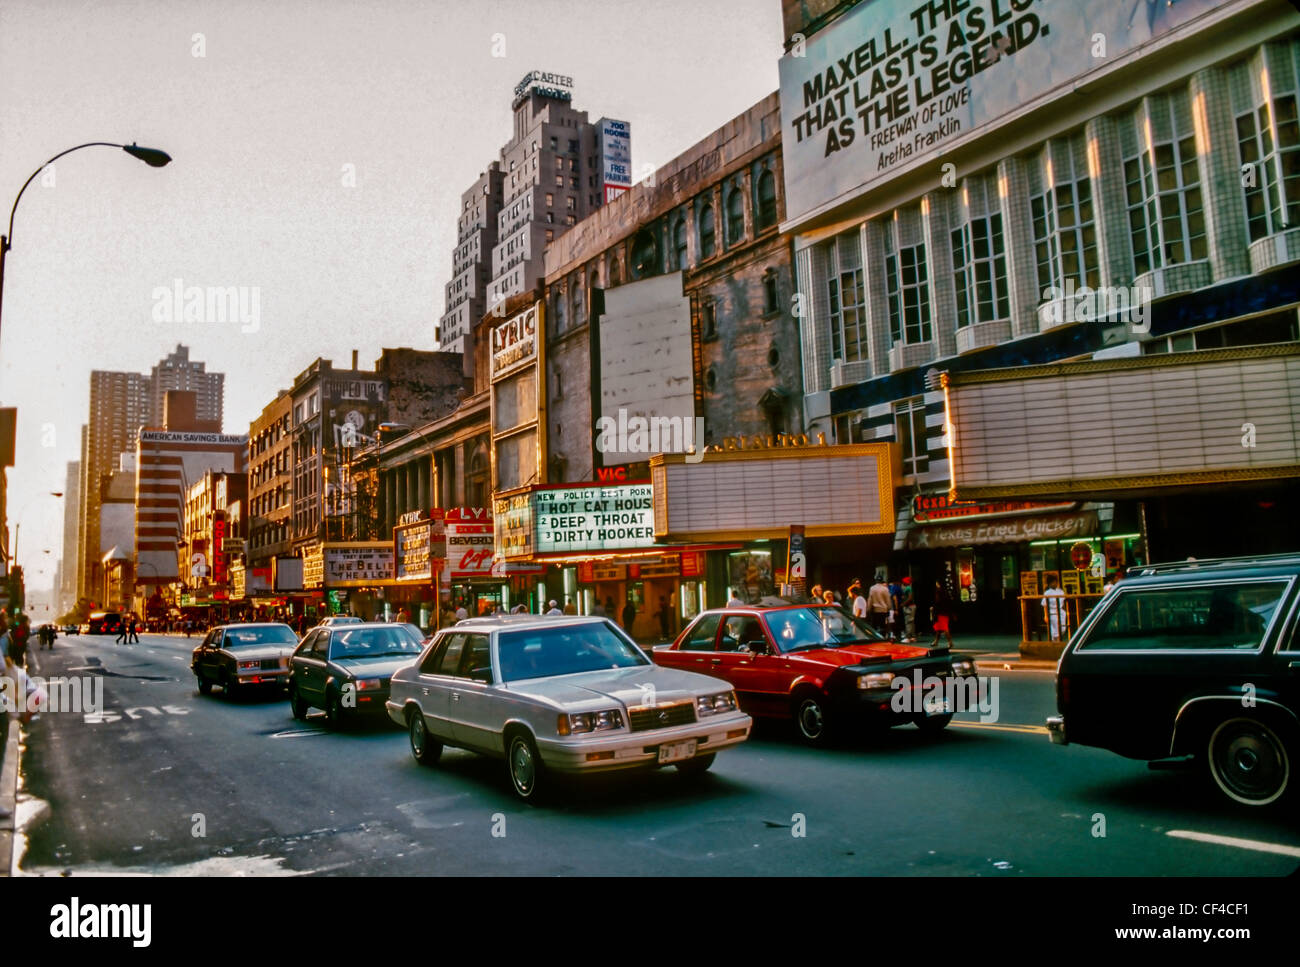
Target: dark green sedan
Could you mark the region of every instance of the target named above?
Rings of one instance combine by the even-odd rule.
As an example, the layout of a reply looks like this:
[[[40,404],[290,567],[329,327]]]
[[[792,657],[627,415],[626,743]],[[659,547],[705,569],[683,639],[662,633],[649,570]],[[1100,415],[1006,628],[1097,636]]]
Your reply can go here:
[[[294,718],[305,719],[312,708],[323,709],[331,728],[340,726],[345,720],[367,713],[384,715],[391,677],[396,669],[414,660],[422,651],[421,641],[404,626],[390,623],[364,623],[317,628],[308,633],[295,650],[289,662],[289,698]]]

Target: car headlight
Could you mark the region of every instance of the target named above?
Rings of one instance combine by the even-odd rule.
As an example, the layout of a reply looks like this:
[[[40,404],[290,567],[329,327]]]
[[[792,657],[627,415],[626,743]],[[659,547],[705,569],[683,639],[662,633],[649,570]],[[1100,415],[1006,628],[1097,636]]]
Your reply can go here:
[[[869,673],[859,676],[857,680],[857,688],[862,690],[889,687],[895,677],[894,672],[877,672],[875,673]]]
[[[734,691],[727,691],[710,695],[702,695],[697,698],[697,716],[701,717],[736,710],[737,702]]]
[[[969,660],[959,660],[952,662],[952,671],[954,675],[961,676],[967,676],[975,674],[975,670],[974,663]]]
[[[561,735],[578,734],[619,729],[623,727],[623,717],[620,709],[612,709],[595,712],[560,714],[557,723],[557,732]]]
[[[242,661],[238,662],[238,667],[241,671],[246,670],[255,670],[260,669],[261,664],[259,660],[252,660],[248,661]]]
[[[358,691],[374,690],[382,687],[385,683],[385,679],[379,678],[373,678],[371,679],[358,679],[355,684]]]

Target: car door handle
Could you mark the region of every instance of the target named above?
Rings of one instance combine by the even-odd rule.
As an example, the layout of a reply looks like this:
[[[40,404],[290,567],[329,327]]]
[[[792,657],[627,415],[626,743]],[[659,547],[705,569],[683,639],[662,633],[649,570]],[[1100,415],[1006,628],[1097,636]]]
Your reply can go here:
[[[422,692],[424,696],[428,696],[430,693],[429,689],[426,687],[422,689]]]
[[[452,696],[452,701],[457,702],[459,701],[460,695],[457,693],[453,693]]]
[[[721,659],[719,658],[713,658],[710,663],[716,665],[721,664]]]

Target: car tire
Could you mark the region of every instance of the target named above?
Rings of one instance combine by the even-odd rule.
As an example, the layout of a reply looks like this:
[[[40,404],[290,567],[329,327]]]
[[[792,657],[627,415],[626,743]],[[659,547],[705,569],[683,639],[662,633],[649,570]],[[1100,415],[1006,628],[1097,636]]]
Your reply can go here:
[[[301,698],[296,686],[291,684],[289,687],[289,699],[293,716],[297,720],[302,721],[306,720],[310,707],[308,703]]]
[[[341,729],[344,722],[344,714],[338,693],[334,691],[328,691],[326,697],[325,714],[328,727],[333,730]]]
[[[201,675],[197,675],[198,690],[201,695],[210,695],[214,684],[208,679]]]
[[[818,691],[808,690],[795,695],[792,704],[792,713],[797,734],[802,741],[811,746],[822,747],[829,745],[833,735],[828,707],[825,696]]]
[[[704,755],[698,755],[690,759],[675,764],[675,768],[683,777],[696,778],[704,775],[712,766],[716,758],[716,753],[709,753]]]
[[[437,764],[443,751],[443,743],[435,738],[428,732],[427,725],[421,712],[416,708],[410,708],[406,714],[409,741],[413,757],[421,766],[433,766]]]
[[[1290,786],[1292,750],[1284,739],[1272,726],[1261,719],[1248,716],[1238,716],[1223,720],[1209,733],[1205,748],[1205,763],[1209,776],[1222,794],[1236,803],[1253,807],[1267,806],[1284,799]]]
[[[232,700],[236,698],[239,693],[237,682],[233,676],[227,675],[224,680],[223,687],[226,697]]]
[[[526,803],[534,805],[540,802],[547,784],[544,767],[532,736],[525,730],[519,729],[506,736],[506,756],[507,774],[516,797]]]
[[[953,714],[948,714],[933,716],[923,716],[916,719],[915,722],[919,730],[925,733],[934,734],[941,732],[950,724],[953,719]]]

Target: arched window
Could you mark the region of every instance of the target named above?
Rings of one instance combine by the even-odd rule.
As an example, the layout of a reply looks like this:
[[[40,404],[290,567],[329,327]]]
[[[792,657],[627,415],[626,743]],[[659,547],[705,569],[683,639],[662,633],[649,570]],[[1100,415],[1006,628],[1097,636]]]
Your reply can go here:
[[[705,205],[701,210],[699,216],[699,227],[701,258],[707,258],[715,254],[716,230],[714,213],[711,205]]]
[[[658,244],[654,234],[649,230],[642,230],[635,237],[632,249],[631,274],[633,278],[642,279],[654,274],[658,271]]]
[[[564,331],[565,325],[565,299],[563,293],[557,289],[553,299],[552,320],[554,329],[557,333]]]
[[[572,321],[575,326],[583,324],[583,288],[581,284],[581,278],[579,275],[573,282],[573,304]]]
[[[470,458],[466,474],[466,496],[469,507],[486,507],[490,496],[489,485],[489,463],[485,447],[480,444],[474,451]]]
[[[679,217],[676,222],[673,231],[674,268],[678,270],[687,268],[687,237],[686,222],[684,218]]]
[[[609,286],[614,287],[620,283],[620,273],[617,258],[611,259],[609,271]]]
[[[744,224],[743,197],[741,192],[737,189],[733,189],[727,197],[726,208],[726,243],[728,247],[733,246],[740,242],[744,235]]]
[[[758,227],[760,231],[774,226],[777,222],[777,212],[776,185],[773,173],[769,170],[764,170],[758,181]]]

